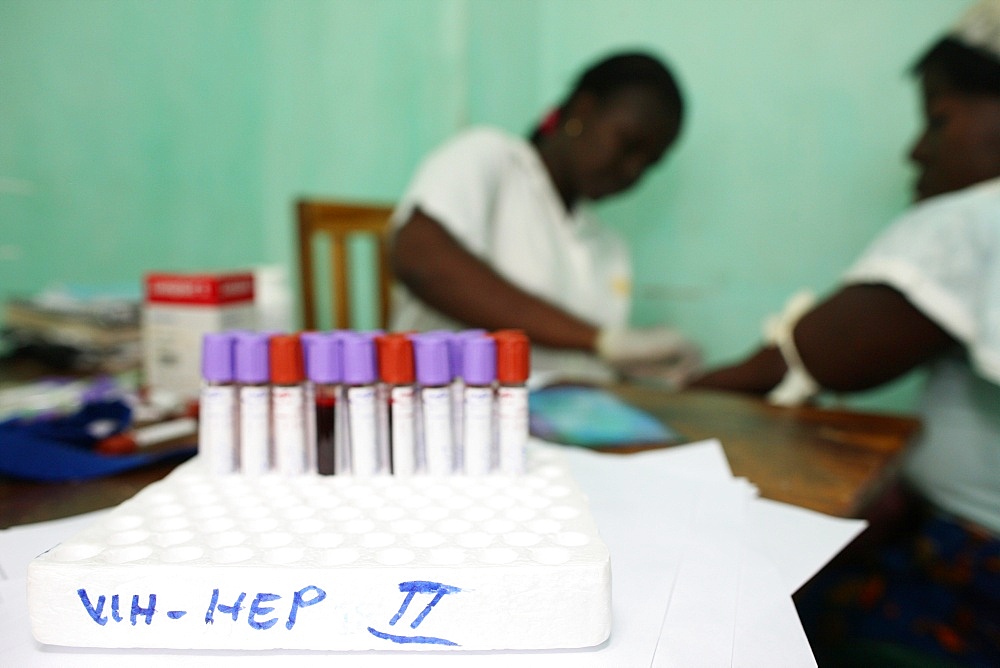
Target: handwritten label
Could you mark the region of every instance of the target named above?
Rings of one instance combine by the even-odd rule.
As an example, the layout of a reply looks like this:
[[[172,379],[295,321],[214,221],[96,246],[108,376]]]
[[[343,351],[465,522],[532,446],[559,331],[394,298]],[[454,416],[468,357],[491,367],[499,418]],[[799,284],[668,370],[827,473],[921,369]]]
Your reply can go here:
[[[77,593],[86,612],[94,622],[104,627],[110,619],[116,623],[124,620],[120,611],[120,597],[117,593],[110,597],[109,616],[104,612],[109,600],[105,594],[100,595],[93,601],[85,588],[79,588]],[[279,617],[270,617],[277,607],[264,604],[282,599],[281,595],[263,592],[256,594],[249,606],[247,621],[252,628],[265,631],[277,623]],[[323,601],[326,597],[326,592],[318,587],[311,585],[293,593],[287,619],[284,625],[288,631],[295,626],[300,610]],[[213,592],[204,618],[205,624],[214,624],[216,612],[229,615],[234,622],[239,620],[240,612],[245,609],[246,592],[240,592],[231,605],[220,602],[220,590],[216,588]],[[140,605],[140,595],[136,594],[132,598],[129,620],[134,627],[141,618],[146,625],[151,625],[156,611],[157,594],[148,594],[146,606]],[[164,613],[169,620],[179,620],[187,614],[187,610],[169,610]]]
[[[461,592],[460,588],[440,583],[427,581],[411,581],[399,583],[399,591],[407,593],[399,610],[389,621],[389,626],[395,626],[405,615],[416,594],[429,594],[433,595],[431,599],[408,626],[415,630],[424,620],[445,595]],[[384,639],[400,644],[432,644],[454,646],[458,643],[442,638],[416,635],[411,636],[387,633],[368,626],[368,631],[375,636]]]
[[[286,631],[293,630],[303,610],[322,603],[328,596],[326,590],[314,585],[309,585],[292,593],[290,597],[270,592],[258,592],[249,599],[246,591],[224,593],[220,588],[213,589],[204,615],[204,624],[213,625],[220,620],[239,622],[243,619],[255,631],[265,631],[283,626]],[[107,622],[152,625],[155,619],[178,620],[187,615],[188,610],[167,610],[158,616],[157,594],[132,594],[130,607],[122,611],[120,594],[100,594],[95,597],[83,587],[76,592],[85,612],[98,626],[107,626]],[[444,598],[462,591],[459,587],[437,582],[418,580],[398,583],[398,590],[405,595],[401,606],[388,622],[388,627],[406,626],[414,631],[421,625]],[[458,642],[439,637],[379,630],[372,626],[367,626],[370,635],[395,644],[428,644],[458,647]]]
[[[105,595],[100,595],[95,603],[91,602],[85,589],[78,589],[78,594],[89,616],[97,623],[102,626],[106,625],[109,619],[104,613],[104,609],[107,599]],[[139,603],[139,595],[133,595],[129,619],[132,626],[137,624],[139,617],[143,618],[146,625],[150,625],[155,611],[156,595],[151,593],[148,598],[148,603],[146,607],[142,607]],[[124,619],[120,613],[120,599],[118,594],[111,596],[110,614],[113,621],[120,622]],[[184,612],[171,611],[168,615],[177,615],[177,617],[182,616]]]

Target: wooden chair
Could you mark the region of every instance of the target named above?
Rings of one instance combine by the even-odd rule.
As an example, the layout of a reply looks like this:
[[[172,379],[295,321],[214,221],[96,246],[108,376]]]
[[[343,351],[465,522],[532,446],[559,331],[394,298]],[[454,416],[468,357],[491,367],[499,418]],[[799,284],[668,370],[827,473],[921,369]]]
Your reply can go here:
[[[388,256],[389,219],[393,207],[385,205],[339,202],[301,198],[296,204],[303,323],[306,331],[320,328],[317,283],[317,268],[314,259],[314,242],[318,236],[325,235],[329,240],[329,266],[333,284],[331,292],[332,302],[332,327],[338,329],[349,328],[351,324],[351,254],[348,246],[350,238],[359,235],[372,237],[376,245],[375,260],[378,328],[387,326],[392,279]]]

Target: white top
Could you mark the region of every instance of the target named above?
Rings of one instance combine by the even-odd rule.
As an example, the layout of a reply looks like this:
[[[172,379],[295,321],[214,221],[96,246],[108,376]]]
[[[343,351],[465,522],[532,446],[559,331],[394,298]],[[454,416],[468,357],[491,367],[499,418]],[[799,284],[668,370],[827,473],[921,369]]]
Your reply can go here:
[[[846,275],[847,283],[878,283],[890,285],[962,344],[963,349],[932,364],[922,403],[924,429],[905,463],[904,473],[928,498],[943,509],[978,524],[1000,536],[1000,178],[961,191],[929,199],[902,216],[875,241]]]
[[[417,207],[443,225],[466,249],[489,264],[508,281],[597,326],[625,326],[630,308],[631,270],[627,249],[619,237],[601,224],[581,205],[567,212],[535,148],[527,140],[490,128],[474,128],[461,133],[431,154],[420,167],[391,219],[398,230]],[[464,326],[428,307],[400,286],[394,296],[393,330],[455,329]],[[533,348],[532,370],[556,371],[575,376],[606,377],[610,371],[592,355],[577,351]]]

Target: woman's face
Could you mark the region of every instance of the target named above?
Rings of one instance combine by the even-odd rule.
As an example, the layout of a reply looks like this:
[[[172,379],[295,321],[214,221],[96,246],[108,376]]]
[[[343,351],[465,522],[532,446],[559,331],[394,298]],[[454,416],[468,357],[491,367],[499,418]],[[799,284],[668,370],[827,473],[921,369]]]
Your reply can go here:
[[[932,68],[924,73],[922,80],[925,127],[910,152],[910,158],[918,167],[918,177],[915,186],[915,199],[919,201],[933,196],[954,191],[1000,176],[1000,98],[988,95],[963,93],[955,90],[939,70]]]
[[[647,169],[659,161],[676,138],[679,130],[679,118],[654,90],[636,85],[622,90],[603,101],[585,95],[572,110],[581,123],[580,133],[574,142],[572,165],[574,186],[579,197],[595,200],[621,192],[635,185]]]

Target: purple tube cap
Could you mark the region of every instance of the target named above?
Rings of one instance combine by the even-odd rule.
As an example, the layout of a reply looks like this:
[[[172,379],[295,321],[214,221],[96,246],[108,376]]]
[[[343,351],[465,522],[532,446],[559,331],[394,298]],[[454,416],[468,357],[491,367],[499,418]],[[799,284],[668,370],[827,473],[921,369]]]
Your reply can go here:
[[[270,377],[269,360],[269,337],[268,333],[250,332],[240,332],[235,335],[234,348],[235,368],[234,377],[237,382],[251,384],[267,383]]]
[[[210,382],[232,382],[234,378],[234,334],[230,332],[212,332],[203,335],[202,344],[202,358],[201,363],[203,379]]]
[[[429,332],[413,336],[415,371],[418,384],[426,386],[439,386],[449,384],[453,378],[451,367],[451,356],[449,343],[450,335],[434,332]]]
[[[374,339],[359,333],[351,332],[344,332],[336,335],[339,340],[341,346],[343,382],[350,385],[367,385],[377,382],[377,370]]]
[[[328,333],[312,330],[304,331],[299,333],[299,337],[304,349],[327,334]]]
[[[341,334],[330,332],[320,334],[312,337],[306,349],[306,368],[309,379],[314,382],[325,384],[342,382],[344,376],[343,369]]]
[[[472,338],[479,338],[484,336],[488,333],[483,329],[465,329],[450,335],[450,346],[452,370],[455,377],[463,376],[465,367],[464,360],[465,341]]]
[[[465,383],[469,385],[489,385],[496,379],[496,342],[490,337],[481,335],[476,337],[471,336],[463,338],[463,366],[462,373]]]

